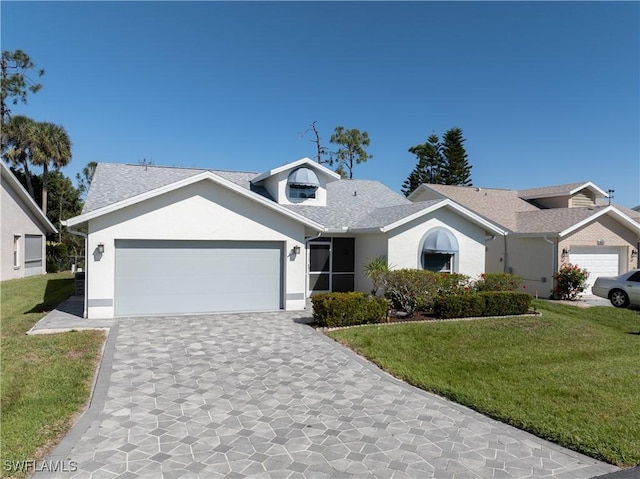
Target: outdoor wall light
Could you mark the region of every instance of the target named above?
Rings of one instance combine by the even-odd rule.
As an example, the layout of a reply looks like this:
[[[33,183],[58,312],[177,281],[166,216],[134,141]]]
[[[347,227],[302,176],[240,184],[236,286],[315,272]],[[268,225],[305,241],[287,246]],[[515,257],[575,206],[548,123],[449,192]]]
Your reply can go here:
[[[570,249],[568,248],[564,248],[562,251],[562,258],[566,258],[568,257],[570,253]]]
[[[297,245],[293,247],[293,253],[296,255],[300,254],[301,250],[301,247],[298,245]]]
[[[631,252],[631,257],[630,255],[631,260],[632,260],[636,259],[638,255],[638,251],[637,249],[633,249]]]
[[[104,254],[104,245],[103,243],[99,243],[97,247],[97,249],[100,254]]]
[[[605,245],[605,241],[604,239],[600,239],[597,241],[597,245],[600,246],[601,246]]]

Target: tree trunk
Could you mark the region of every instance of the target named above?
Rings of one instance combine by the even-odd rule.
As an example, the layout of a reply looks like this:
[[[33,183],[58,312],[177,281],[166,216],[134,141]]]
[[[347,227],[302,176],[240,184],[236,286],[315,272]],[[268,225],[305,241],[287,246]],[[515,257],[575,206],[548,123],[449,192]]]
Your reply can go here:
[[[42,205],[41,209],[46,217],[47,212],[47,208],[48,186],[48,164],[45,162],[43,165],[42,189]]]
[[[29,160],[26,159],[22,160],[22,164],[25,174],[26,181],[27,185],[27,189],[30,196],[35,200],[35,195],[31,179],[31,176],[28,167],[28,161]]]

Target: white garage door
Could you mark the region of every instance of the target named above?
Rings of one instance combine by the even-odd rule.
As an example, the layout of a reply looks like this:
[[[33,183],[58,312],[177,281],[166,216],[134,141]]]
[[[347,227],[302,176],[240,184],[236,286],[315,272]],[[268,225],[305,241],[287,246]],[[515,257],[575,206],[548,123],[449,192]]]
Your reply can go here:
[[[616,247],[600,247],[596,248],[586,247],[578,247],[572,246],[570,249],[570,262],[575,265],[577,264],[580,268],[586,268],[590,274],[588,280],[588,287],[585,293],[591,295],[591,289],[597,277],[602,276],[617,276],[619,274],[619,265],[620,249]]]
[[[116,316],[177,314],[215,312],[272,310],[280,309],[282,304],[282,243],[275,242],[170,241],[154,240],[116,240],[115,289],[114,307]]]

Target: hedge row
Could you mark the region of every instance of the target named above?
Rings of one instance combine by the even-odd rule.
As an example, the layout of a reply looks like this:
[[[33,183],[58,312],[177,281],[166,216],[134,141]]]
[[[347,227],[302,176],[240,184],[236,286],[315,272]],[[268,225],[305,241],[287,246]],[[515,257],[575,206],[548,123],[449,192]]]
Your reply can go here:
[[[493,316],[514,315],[525,314],[529,309],[532,299],[529,294],[512,291],[483,291],[481,292],[470,292],[460,295],[448,295],[435,298],[433,306],[433,310],[437,317],[444,319],[470,317]]]
[[[314,295],[311,299],[313,306],[313,316],[316,323],[322,327],[337,327],[364,324],[378,323],[383,322],[386,318],[389,306],[388,301],[382,298],[371,297],[364,293],[360,292],[348,292],[346,293],[322,293]]]

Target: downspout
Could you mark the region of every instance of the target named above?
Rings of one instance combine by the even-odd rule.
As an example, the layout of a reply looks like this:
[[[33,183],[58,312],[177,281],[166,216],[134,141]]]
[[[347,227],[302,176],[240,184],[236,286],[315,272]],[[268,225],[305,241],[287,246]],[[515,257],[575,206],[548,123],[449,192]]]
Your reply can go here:
[[[544,235],[543,239],[552,245],[552,256],[551,260],[552,268],[552,276],[551,274],[552,280],[557,269],[557,263],[556,244],[552,241],[548,239],[548,235]],[[555,280],[553,280],[552,284],[552,290],[556,289],[555,288]]]
[[[322,231],[315,236],[305,239],[305,252],[307,260],[305,267],[305,294],[308,295],[309,293],[309,266],[310,266],[308,242],[309,242],[318,238],[322,235]]]
[[[65,226],[68,232],[75,235],[80,236],[84,238],[85,254],[84,292],[83,318],[86,319],[88,318],[88,268],[89,262],[87,253],[88,251],[88,235],[80,231],[74,230],[68,227],[66,221],[61,221],[61,225]]]

